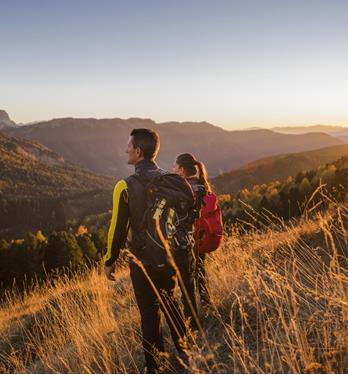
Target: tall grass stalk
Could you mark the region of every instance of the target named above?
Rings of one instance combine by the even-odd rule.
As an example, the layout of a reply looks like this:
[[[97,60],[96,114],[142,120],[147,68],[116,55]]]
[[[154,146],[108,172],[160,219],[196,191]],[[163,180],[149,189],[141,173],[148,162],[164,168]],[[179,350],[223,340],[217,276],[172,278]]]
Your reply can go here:
[[[192,343],[188,350],[190,361],[189,372],[273,373],[326,372],[342,373],[348,371],[348,231],[348,209],[331,201],[329,209],[323,213],[303,215],[300,221],[286,223],[264,213],[272,225],[260,228],[250,226],[247,231],[241,227],[234,227],[222,248],[210,256],[207,263],[207,271],[214,308],[207,317],[201,316],[202,332],[191,333]],[[118,268],[114,284],[105,279],[101,267],[77,272],[73,277],[61,276],[36,286],[24,295],[16,293],[9,294],[0,309],[0,372],[57,373],[112,373],[141,372],[144,367],[139,316],[130,282],[128,267],[122,264]],[[166,328],[167,354],[160,354],[166,361],[168,372],[176,372],[175,351]]]

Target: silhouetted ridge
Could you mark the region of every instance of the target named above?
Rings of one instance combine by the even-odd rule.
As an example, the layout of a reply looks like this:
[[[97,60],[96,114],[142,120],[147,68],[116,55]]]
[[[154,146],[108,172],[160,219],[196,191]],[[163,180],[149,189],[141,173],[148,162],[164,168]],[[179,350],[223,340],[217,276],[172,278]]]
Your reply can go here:
[[[117,118],[111,119],[85,119],[66,118],[52,120],[14,129],[7,128],[6,132],[13,135],[37,140],[61,155],[67,160],[74,162],[97,173],[121,178],[130,174],[132,170],[127,164],[125,149],[130,132],[134,128],[146,127],[155,129],[159,132],[161,139],[161,148],[158,159],[160,166],[166,169],[171,169],[176,156],[180,153],[189,152],[206,163],[208,172],[212,176],[218,175],[220,171],[229,171],[257,159],[283,153],[299,152],[341,144],[342,141],[323,133],[315,133],[307,135],[289,135],[277,133],[267,129],[228,131],[206,122],[173,122],[155,123],[152,119],[131,118],[126,120]]]

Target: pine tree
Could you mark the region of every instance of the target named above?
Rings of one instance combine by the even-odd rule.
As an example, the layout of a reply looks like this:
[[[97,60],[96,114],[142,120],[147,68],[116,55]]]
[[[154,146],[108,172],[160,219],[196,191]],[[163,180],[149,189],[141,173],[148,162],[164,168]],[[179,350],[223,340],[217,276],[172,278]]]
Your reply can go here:
[[[66,232],[62,231],[57,233],[53,232],[48,239],[48,243],[45,255],[45,264],[48,269],[59,268],[69,266],[75,267],[83,262],[83,255],[81,250],[74,235]]]
[[[28,277],[32,276],[36,273],[42,272],[42,265],[44,254],[46,242],[42,239],[40,235],[38,236],[31,233],[27,233],[22,244],[22,249],[23,253],[18,262],[22,263],[21,267],[25,272]]]
[[[311,192],[312,188],[312,187],[307,177],[303,178],[299,186],[299,190],[303,197],[308,195]]]
[[[99,256],[104,254],[107,243],[107,234],[106,230],[101,228],[97,231],[92,233],[92,240],[94,243],[96,248],[99,255]]]
[[[93,242],[88,234],[83,234],[85,235],[81,235],[77,236],[77,241],[82,251],[84,259],[88,262],[89,261],[96,261],[99,259],[97,250],[94,243]]]

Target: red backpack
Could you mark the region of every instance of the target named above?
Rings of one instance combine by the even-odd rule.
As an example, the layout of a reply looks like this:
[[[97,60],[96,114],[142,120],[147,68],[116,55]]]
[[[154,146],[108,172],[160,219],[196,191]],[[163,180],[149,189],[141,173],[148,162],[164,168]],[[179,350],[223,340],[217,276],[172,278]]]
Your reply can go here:
[[[199,254],[207,253],[211,252],[219,248],[219,247],[223,242],[223,226],[222,219],[221,210],[218,204],[218,200],[217,196],[213,193],[209,193],[203,196],[203,203],[202,207],[200,211],[200,217],[195,221],[194,230],[194,236],[198,252]]]

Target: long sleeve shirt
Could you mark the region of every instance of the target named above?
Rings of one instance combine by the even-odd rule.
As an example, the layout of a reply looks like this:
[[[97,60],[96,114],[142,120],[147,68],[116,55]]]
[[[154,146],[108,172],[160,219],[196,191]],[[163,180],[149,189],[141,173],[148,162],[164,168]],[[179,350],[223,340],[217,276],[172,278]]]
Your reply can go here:
[[[128,193],[127,184],[125,180],[119,180],[116,185],[113,192],[113,204],[112,217],[108,233],[107,244],[107,250],[105,255],[103,259],[106,266],[112,265],[117,259],[119,255],[120,251],[125,245],[129,228],[129,214]]]

